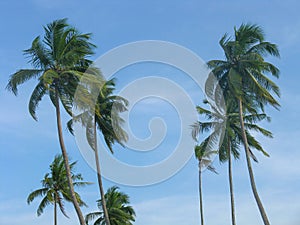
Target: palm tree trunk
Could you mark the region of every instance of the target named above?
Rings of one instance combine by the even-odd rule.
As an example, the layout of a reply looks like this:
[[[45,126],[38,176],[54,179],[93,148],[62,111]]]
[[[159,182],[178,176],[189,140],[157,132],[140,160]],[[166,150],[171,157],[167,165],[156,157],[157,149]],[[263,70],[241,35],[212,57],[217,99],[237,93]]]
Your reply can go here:
[[[238,101],[239,111],[239,116],[242,134],[242,138],[244,143],[245,152],[247,164],[250,180],[252,191],[258,207],[262,218],[265,225],[270,225],[267,215],[265,211],[262,203],[259,196],[257,191],[253,172],[251,163],[250,156],[249,148],[247,138],[244,125],[243,114],[243,110],[242,101],[240,97]]]
[[[229,182],[230,191],[231,207],[231,211],[232,225],[236,225],[235,212],[234,195],[233,188],[232,173],[232,169],[231,152],[231,147],[229,137],[228,139],[228,166]]]
[[[55,198],[54,201],[54,225],[57,225],[57,203]]]
[[[103,188],[102,178],[101,175],[101,171],[99,159],[98,152],[97,142],[96,129],[96,120],[94,123],[94,138],[95,150],[94,148],[95,155],[95,159],[97,172],[97,176],[100,193],[102,206],[105,219],[106,225],[110,225],[110,222],[108,212],[106,205],[105,194]]]
[[[55,103],[57,123],[58,133],[59,141],[63,157],[65,166],[67,179],[72,201],[80,223],[82,225],[86,225],[84,218],[82,213],[75,195],[70,169],[69,165],[69,161],[63,138],[62,129],[61,119],[59,102],[58,91],[56,87],[55,92]]]
[[[203,208],[202,193],[202,175],[200,163],[199,161],[199,193],[200,209],[200,213],[201,225],[204,225],[204,215]]]

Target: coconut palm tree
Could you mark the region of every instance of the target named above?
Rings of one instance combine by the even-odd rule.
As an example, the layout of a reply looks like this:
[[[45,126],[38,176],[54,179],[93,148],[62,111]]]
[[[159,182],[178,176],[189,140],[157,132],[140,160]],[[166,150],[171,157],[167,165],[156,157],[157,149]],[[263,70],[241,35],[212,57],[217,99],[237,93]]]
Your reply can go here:
[[[198,161],[198,165],[199,173],[198,171],[199,187],[199,205],[200,215],[201,225],[204,225],[204,216],[202,190],[202,171],[203,169],[207,169],[215,173],[217,173],[217,172],[213,166],[211,165],[212,161],[211,159],[213,155],[217,154],[217,151],[209,150],[206,147],[204,143],[199,144],[201,145],[196,145],[194,151],[195,149],[195,155]]]
[[[116,142],[124,146],[123,143],[127,141],[128,138],[126,133],[121,126],[123,122],[122,118],[118,114],[124,112],[128,103],[125,99],[119,96],[113,95],[115,88],[115,80],[113,79],[106,81],[105,82],[99,70],[93,69],[94,73],[86,73],[85,76],[91,77],[79,87],[85,94],[81,95],[77,98],[77,106],[81,108],[84,111],[69,121],[68,126],[69,130],[73,133],[72,125],[74,121],[80,121],[86,128],[86,136],[89,144],[94,152],[100,196],[103,212],[106,224],[110,225],[110,222],[105,199],[102,179],[101,174],[101,168],[99,160],[97,141],[97,128],[101,133],[111,153],[113,153],[112,145]],[[98,94],[94,105],[86,104],[92,101],[94,93]],[[99,82],[88,82],[96,80],[97,78]],[[88,89],[88,92],[84,91]]]
[[[79,219],[81,225],[85,224],[84,218],[76,198],[72,182],[67,151],[64,142],[62,131],[60,103],[68,113],[72,114],[73,97],[82,73],[87,69],[91,62],[86,58],[93,54],[94,45],[89,42],[91,34],[82,34],[76,29],[67,24],[67,19],[60,19],[53,22],[44,27],[45,34],[42,40],[39,35],[32,43],[32,47],[24,51],[26,56],[30,58],[30,62],[34,68],[32,69],[22,69],[11,75],[7,89],[17,95],[18,90],[18,86],[31,79],[37,79],[38,82],[33,91],[29,101],[29,111],[32,117],[37,121],[36,110],[39,103],[45,95],[49,95],[50,99],[55,107],[59,141],[64,160],[67,178],[73,204]]]
[[[132,206],[128,205],[130,204],[129,197],[128,195],[122,192],[118,191],[119,187],[114,186],[110,188],[106,192],[105,196],[110,222],[113,225],[132,225],[135,220],[135,212]],[[93,225],[107,225],[104,216],[101,200],[98,200],[98,208],[101,210],[98,212],[93,212],[86,215],[86,218],[87,224],[94,221]]]
[[[217,78],[221,87],[224,92],[225,100],[233,99],[238,107],[240,125],[245,152],[251,187],[261,215],[265,225],[269,225],[270,223],[256,188],[253,171],[250,158],[249,144],[246,133],[244,121],[244,114],[247,112],[256,112],[258,109],[263,111],[267,104],[279,109],[279,104],[272,94],[280,95],[279,87],[273,81],[267,77],[268,73],[278,78],[279,70],[272,64],[264,60],[264,57],[269,55],[279,57],[279,52],[276,45],[265,41],[265,37],[262,28],[254,24],[242,24],[238,29],[234,28],[234,38],[230,37],[226,34],[222,37],[219,43],[225,54],[225,60],[212,60],[207,63]]]
[[[242,135],[240,127],[239,118],[238,112],[234,112],[235,107],[229,105],[226,109],[227,109],[227,114],[225,115],[226,119],[222,114],[220,114],[213,106],[211,111],[203,108],[197,105],[197,110],[199,114],[206,117],[210,121],[202,122],[197,122],[191,127],[193,128],[192,133],[193,138],[196,140],[199,134],[211,130],[212,132],[202,143],[202,148],[211,148],[212,146],[210,142],[214,142],[218,133],[218,129],[223,126],[223,136],[220,144],[218,148],[219,159],[221,163],[228,161],[228,174],[230,191],[231,207],[231,215],[232,225],[236,225],[235,210],[233,185],[232,172],[232,165],[231,154],[236,159],[238,159],[240,154],[239,151],[239,147],[242,143]],[[271,119],[265,115],[267,114],[249,114],[244,117],[247,137],[250,148],[255,149],[261,152],[266,156],[270,156],[264,150],[260,144],[249,132],[250,130],[258,132],[267,137],[272,137],[272,133],[269,131],[259,126],[254,123],[261,121],[265,119],[269,121]],[[257,162],[257,160],[255,156],[249,148],[252,159]],[[204,103],[209,105],[209,102],[205,100]]]
[[[39,197],[43,197],[43,198],[37,209],[37,215],[40,216],[44,211],[45,207],[50,204],[54,206],[54,225],[57,225],[57,205],[64,216],[68,217],[65,211],[64,205],[65,205],[64,201],[73,202],[71,197],[67,179],[66,175],[66,171],[64,165],[64,161],[62,155],[57,155],[54,159],[50,166],[50,173],[46,174],[41,182],[43,187],[34,191],[30,193],[27,199],[27,203],[30,204],[35,198]],[[83,179],[81,174],[74,174],[74,168],[77,162],[71,162],[69,166],[70,168],[73,184],[74,186],[79,187],[87,185],[92,183],[82,181]],[[81,206],[87,206],[82,200],[79,194],[75,192],[78,204]]]

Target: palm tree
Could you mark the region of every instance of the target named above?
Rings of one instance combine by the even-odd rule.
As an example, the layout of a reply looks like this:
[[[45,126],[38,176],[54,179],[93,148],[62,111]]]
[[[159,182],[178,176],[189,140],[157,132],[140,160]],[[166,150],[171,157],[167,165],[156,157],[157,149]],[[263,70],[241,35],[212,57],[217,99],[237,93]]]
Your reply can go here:
[[[44,27],[45,33],[42,41],[39,35],[32,43],[32,47],[24,51],[26,55],[30,58],[30,62],[34,68],[32,69],[22,69],[11,75],[7,89],[17,95],[18,90],[18,86],[31,79],[37,79],[38,83],[32,93],[29,103],[29,111],[32,117],[37,121],[36,110],[41,99],[47,94],[55,107],[59,141],[64,160],[67,178],[73,204],[79,219],[81,225],[85,224],[84,218],[76,198],[70,172],[68,156],[64,142],[62,131],[60,108],[60,102],[68,114],[72,115],[72,109],[73,97],[79,80],[83,73],[91,62],[85,58],[93,54],[94,45],[89,42],[91,34],[81,34],[79,31],[67,24],[67,19],[60,19],[53,22]]]
[[[211,158],[213,154],[214,156],[217,152],[218,151],[208,150],[203,142],[199,145],[196,145],[195,148],[195,155],[199,163],[198,162],[199,172],[198,174],[199,178],[199,205],[200,213],[201,225],[204,225],[204,216],[203,207],[202,188],[202,170],[207,168],[209,170],[215,173],[217,173],[215,169],[211,164],[212,163]]]
[[[227,113],[225,116],[226,118],[217,110],[212,106],[212,111],[203,108],[197,105],[197,110],[199,114],[204,116],[211,121],[205,122],[197,122],[191,127],[193,128],[192,133],[193,138],[196,140],[199,134],[200,133],[204,133],[205,131],[214,130],[202,143],[203,148],[212,148],[211,142],[213,142],[217,137],[220,127],[224,126],[223,139],[219,147],[218,153],[220,162],[224,162],[228,161],[228,174],[230,191],[231,207],[231,215],[232,225],[236,225],[235,210],[233,185],[232,172],[232,166],[231,155],[233,155],[235,159],[238,159],[240,154],[239,151],[239,147],[242,142],[242,135],[239,122],[239,114],[233,111],[235,107],[234,108],[232,104],[227,107]],[[248,131],[249,130],[255,131],[260,133],[267,137],[272,137],[272,133],[270,131],[266,130],[255,124],[257,122],[261,121],[265,119],[269,121],[271,119],[265,115],[267,114],[249,114],[244,117],[245,122],[245,126],[247,129],[246,133],[249,144],[250,147],[259,151],[263,153],[264,155],[269,156],[264,150],[260,144]],[[249,149],[252,159],[257,162],[256,158],[250,149]],[[209,105],[209,102],[205,100],[204,103]]]
[[[64,165],[64,161],[62,155],[56,155],[54,160],[50,166],[50,173],[46,174],[41,182],[43,187],[30,193],[27,199],[27,203],[30,204],[35,198],[39,197],[43,197],[43,198],[37,209],[37,215],[40,216],[43,212],[46,206],[50,204],[54,205],[54,225],[57,225],[57,206],[59,206],[60,211],[67,217],[68,217],[65,211],[64,204],[64,200],[72,203],[72,200],[68,183],[66,176],[66,171]],[[81,174],[74,174],[73,169],[77,162],[74,162],[69,165],[72,177],[73,185],[76,186],[84,186],[92,183],[82,181],[83,179]],[[80,206],[87,206],[82,200],[79,194],[75,192],[76,197],[78,202]]]
[[[234,28],[234,39],[226,34],[222,37],[219,43],[225,54],[225,60],[212,60],[207,63],[213,69],[212,71],[218,79],[220,85],[224,92],[225,100],[231,99],[235,101],[238,107],[240,125],[245,152],[251,187],[261,215],[265,225],[269,225],[270,223],[256,188],[250,157],[249,144],[247,137],[243,118],[246,111],[253,112],[260,110],[264,111],[264,107],[268,104],[278,109],[279,104],[272,94],[280,95],[279,87],[273,81],[268,78],[266,74],[270,74],[276,77],[279,77],[279,70],[272,64],[264,60],[264,57],[268,55],[279,57],[279,52],[276,45],[265,41],[263,30],[258,25],[246,24],[242,24],[238,29]]]
[[[133,224],[131,223],[135,221],[135,212],[133,208],[128,204],[130,204],[129,197],[128,195],[122,192],[118,191],[119,187],[114,186],[110,188],[109,188],[105,195],[105,198],[107,206],[109,216],[111,224],[114,225],[131,225]],[[85,217],[88,225],[90,221],[94,221],[93,225],[107,225],[104,216],[101,200],[98,200],[98,207],[100,210],[100,212],[94,212],[90,213]]]
[[[77,106],[81,108],[84,112],[78,115],[68,122],[68,127],[72,134],[73,132],[72,125],[74,120],[80,121],[86,128],[86,136],[89,144],[93,150],[95,159],[99,189],[104,217],[107,225],[111,225],[106,204],[101,174],[101,168],[99,160],[97,141],[97,128],[102,134],[106,144],[111,152],[113,153],[112,145],[116,142],[124,146],[122,142],[126,142],[128,138],[126,133],[121,126],[123,122],[118,113],[124,112],[128,103],[125,99],[119,96],[113,95],[115,88],[115,80],[113,79],[106,81],[105,82],[99,70],[92,68],[92,72],[84,74],[88,79],[79,86],[81,93],[86,93],[81,95],[77,99]],[[97,93],[96,104],[90,105],[88,104],[93,101],[93,92]],[[98,82],[88,82],[98,80]]]

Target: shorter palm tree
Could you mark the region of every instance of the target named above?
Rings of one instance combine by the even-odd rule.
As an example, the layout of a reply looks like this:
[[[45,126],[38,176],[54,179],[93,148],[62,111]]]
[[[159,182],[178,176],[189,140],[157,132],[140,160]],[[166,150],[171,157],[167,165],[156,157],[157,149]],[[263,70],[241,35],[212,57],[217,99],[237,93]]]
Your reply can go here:
[[[240,154],[239,149],[240,145],[243,143],[239,120],[239,114],[233,110],[237,109],[234,104],[229,104],[227,107],[227,112],[225,116],[223,115],[206,100],[203,102],[210,105],[212,109],[211,111],[198,106],[196,107],[199,114],[204,116],[210,121],[202,122],[199,121],[192,125],[192,136],[196,141],[199,134],[211,130],[212,132],[201,144],[198,148],[199,155],[197,158],[202,156],[205,152],[205,149],[212,149],[216,141],[221,137],[222,139],[218,147],[219,159],[221,163],[228,161],[228,171],[230,192],[231,204],[231,210],[232,224],[236,225],[235,216],[234,195],[233,191],[232,170],[232,166],[231,155],[233,155],[235,159],[238,159]],[[266,114],[260,113],[262,114],[248,114],[244,116],[247,138],[249,146],[249,151],[252,158],[257,163],[257,159],[251,150],[251,148],[262,152],[266,156],[270,156],[264,150],[258,141],[253,137],[249,131],[255,131],[267,137],[272,137],[272,133],[256,124],[258,122],[265,120],[269,121],[271,119]],[[206,160],[205,163],[209,165],[211,162]]]
[[[111,225],[131,225],[133,224],[131,223],[135,221],[135,212],[132,206],[128,205],[130,204],[129,197],[128,195],[122,192],[118,191],[119,187],[114,186],[110,188],[106,191],[105,197],[106,205],[107,207]],[[93,225],[106,225],[106,223],[103,210],[102,208],[102,204],[101,200],[98,200],[98,208],[101,210],[98,212],[93,212],[86,215],[86,221],[88,225],[90,221],[94,221]]]
[[[41,182],[43,187],[30,193],[27,199],[27,203],[30,204],[35,198],[39,197],[43,197],[43,198],[37,209],[37,215],[40,216],[44,211],[45,207],[51,204],[54,206],[54,225],[57,225],[57,205],[64,216],[68,217],[65,211],[64,205],[64,201],[72,202],[72,198],[70,192],[66,175],[66,172],[62,155],[57,155],[54,160],[50,166],[50,173],[46,174]],[[73,169],[77,162],[73,162],[69,164],[73,183],[74,187],[79,186],[84,186],[92,183],[82,181],[83,179],[81,174],[74,174]],[[75,192],[76,197],[78,202],[80,206],[87,206],[82,200],[79,194]]]
[[[201,225],[204,225],[204,215],[203,208],[202,189],[202,170],[207,169],[215,173],[217,173],[217,172],[213,166],[211,165],[212,161],[211,159],[213,155],[217,154],[218,153],[217,151],[209,150],[206,145],[207,144],[203,142],[199,145],[196,145],[195,148],[195,155],[199,163],[198,165],[199,167],[199,195],[200,213]]]

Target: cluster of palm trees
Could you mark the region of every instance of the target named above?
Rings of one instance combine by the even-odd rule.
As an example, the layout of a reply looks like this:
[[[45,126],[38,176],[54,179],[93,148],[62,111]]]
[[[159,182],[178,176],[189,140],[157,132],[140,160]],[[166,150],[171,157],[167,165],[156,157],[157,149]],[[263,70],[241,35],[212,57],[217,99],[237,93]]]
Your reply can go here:
[[[27,203],[30,204],[36,197],[43,197],[37,209],[37,215],[40,216],[43,212],[46,206],[53,205],[54,211],[54,225],[57,225],[57,206],[58,206],[63,215],[69,218],[65,210],[64,201],[71,202],[72,201],[66,176],[66,170],[64,166],[64,161],[62,155],[56,155],[50,166],[50,173],[46,174],[41,182],[43,187],[30,193],[27,199]],[[132,224],[131,222],[135,221],[135,211],[130,205],[129,196],[122,192],[118,191],[118,187],[114,186],[107,190],[103,198],[107,205],[108,213],[111,224],[117,225],[120,224]],[[90,213],[85,216],[85,220],[88,225],[91,222],[96,225],[100,224],[101,225],[107,224],[104,214],[104,210],[102,206],[102,198],[98,202],[98,207],[100,211]],[[74,174],[74,168],[77,162],[72,162],[69,166],[71,171],[73,186],[76,187],[82,187],[93,183],[88,182],[84,182],[81,174]],[[74,192],[79,206],[87,206],[78,193]]]
[[[63,188],[59,191],[67,191],[63,197],[72,202],[81,225],[85,225],[86,222],[80,207],[83,203],[74,190],[74,185],[77,185],[71,170],[74,165],[69,163],[69,159],[63,137],[61,113],[61,105],[72,118],[68,123],[68,128],[72,133],[72,125],[74,120],[79,121],[86,127],[88,141],[95,153],[95,157],[101,201],[105,222],[108,225],[117,223],[110,223],[109,215],[109,211],[106,205],[106,199],[102,184],[100,166],[98,157],[96,133],[97,129],[102,133],[106,143],[112,152],[112,145],[116,142],[121,144],[127,140],[127,135],[121,127],[122,120],[118,117],[118,113],[126,110],[127,103],[125,99],[113,95],[115,84],[114,80],[105,81],[98,69],[91,66],[92,61],[86,59],[93,54],[95,45],[90,42],[90,38],[91,34],[82,34],[75,28],[69,25],[66,19],[60,19],[53,22],[44,27],[45,34],[41,39],[40,35],[33,40],[31,48],[24,51],[25,55],[29,57],[32,65],[34,69],[22,69],[11,75],[7,89],[17,95],[18,91],[18,86],[31,79],[35,79],[39,82],[35,87],[31,95],[29,102],[29,111],[32,117],[37,121],[36,110],[39,103],[45,95],[48,95],[55,108],[58,137],[62,155],[62,162],[65,169],[59,174],[65,177],[68,184],[67,189]],[[54,186],[53,189],[53,195],[50,193],[38,210],[39,215],[47,203],[52,202],[56,208],[57,202],[64,213],[60,195],[56,194]],[[72,115],[72,108],[74,105],[74,97],[76,90],[82,91],[81,99],[76,103],[78,108],[83,109],[83,113],[76,115]],[[43,189],[39,194],[44,194],[44,190],[48,189],[52,184],[50,183],[56,178],[53,173],[50,181],[47,174],[43,182]],[[99,89],[99,94],[92,112],[90,107],[93,102],[93,89]],[[131,224],[130,221],[134,221],[134,211],[130,209],[126,224]],[[28,198],[29,203],[36,195],[34,191]],[[111,192],[117,192],[117,189],[112,189]],[[125,198],[127,201],[122,203],[126,205],[129,200]],[[55,165],[56,161],[51,165]]]
[[[233,188],[232,173],[232,156],[237,160],[240,155],[239,149],[242,144],[244,147],[251,187],[264,224],[269,225],[270,223],[258,193],[256,186],[251,162],[251,158],[257,162],[257,160],[252,150],[254,149],[262,152],[265,156],[269,156],[252,134],[257,132],[267,137],[272,137],[272,133],[256,124],[263,120],[271,121],[265,112],[265,106],[270,105],[278,109],[279,104],[273,95],[280,96],[279,88],[272,80],[267,77],[268,74],[278,77],[280,71],[274,66],[263,58],[268,55],[279,57],[279,52],[276,45],[265,41],[263,31],[260,26],[249,24],[243,24],[238,28],[234,28],[234,37],[229,37],[227,34],[222,37],[219,43],[225,54],[225,60],[212,60],[207,63],[217,79],[225,101],[225,113],[208,100],[203,101],[210,106],[211,110],[206,109],[199,106],[197,108],[198,113],[206,118],[206,121],[199,121],[192,125],[193,130],[192,135],[196,141],[200,133],[211,131],[210,135],[195,147],[195,154],[199,162],[199,183],[201,224],[204,224],[202,196],[201,171],[204,167],[216,172],[211,165],[211,154],[218,154],[220,162],[224,162],[228,161],[228,170],[231,205],[231,217],[232,225],[236,224]],[[222,138],[221,144],[215,149],[213,142],[218,138]],[[212,94],[216,102],[221,102],[219,94]]]
[[[113,154],[112,147],[114,143],[124,144],[127,140],[127,134],[122,128],[122,120],[118,114],[125,111],[128,103],[124,98],[114,95],[115,80],[104,80],[99,69],[93,67],[91,62],[88,58],[94,53],[95,45],[90,42],[90,34],[81,33],[75,28],[69,25],[66,19],[56,20],[44,27],[45,35],[34,39],[31,47],[23,52],[30,58],[33,69],[22,69],[11,75],[6,89],[17,95],[19,86],[29,80],[36,79],[37,83],[31,95],[29,102],[29,111],[32,117],[37,120],[36,111],[40,102],[44,96],[48,95],[55,109],[58,137],[62,155],[56,156],[50,167],[50,173],[46,174],[42,182],[43,187],[31,193],[26,201],[29,203],[38,196],[44,196],[37,210],[38,216],[49,203],[54,205],[54,224],[57,224],[57,205],[65,217],[64,201],[72,202],[81,225],[94,221],[94,224],[108,225],[131,224],[135,221],[135,212],[129,204],[129,197],[114,186],[105,193],[103,187],[97,145],[97,131],[101,132],[108,147]],[[201,176],[204,167],[216,172],[210,161],[211,155],[218,154],[221,162],[228,162],[228,169],[230,189],[232,216],[232,224],[236,225],[232,177],[232,156],[237,159],[240,155],[239,146],[244,145],[246,159],[252,190],[264,223],[266,225],[270,224],[256,188],[251,162],[251,158],[257,160],[252,150],[257,150],[268,156],[251,132],[259,132],[268,137],[273,137],[271,132],[259,126],[257,122],[270,119],[265,112],[265,105],[270,105],[278,108],[279,104],[272,94],[279,96],[279,88],[272,80],[267,77],[268,73],[278,78],[279,70],[273,65],[265,61],[264,57],[268,55],[280,56],[276,45],[265,41],[262,29],[258,25],[242,24],[238,29],[234,28],[234,38],[224,35],[219,42],[225,54],[225,60],[210,60],[208,64],[217,79],[225,100],[226,112],[221,112],[208,101],[204,101],[212,110],[197,106],[198,113],[207,117],[208,121],[202,122],[196,122],[193,126],[192,136],[198,141],[200,134],[210,130],[214,131],[200,144],[195,147],[195,154],[199,162],[199,185],[201,224],[204,225]],[[98,205],[100,212],[89,213],[85,218],[79,206],[85,205],[78,193],[74,191],[74,187],[88,185],[90,182],[83,182],[81,174],[74,174],[74,168],[75,162],[70,163],[62,132],[61,106],[72,117],[67,124],[68,129],[73,133],[73,124],[79,122],[86,128],[86,134],[88,142],[94,152],[97,171],[97,177],[100,194]],[[222,134],[223,140],[216,150],[211,143],[218,134],[220,126],[224,128]],[[73,115],[72,109],[75,105],[82,112],[77,115]],[[76,91],[80,92],[80,99],[73,100]],[[100,93],[94,98],[94,92]]]

